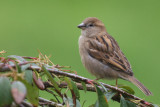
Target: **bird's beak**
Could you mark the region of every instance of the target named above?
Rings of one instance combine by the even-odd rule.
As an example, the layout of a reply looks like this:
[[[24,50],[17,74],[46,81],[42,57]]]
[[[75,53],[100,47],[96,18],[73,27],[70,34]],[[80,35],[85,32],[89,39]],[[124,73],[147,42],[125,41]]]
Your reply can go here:
[[[83,23],[80,24],[76,27],[81,28],[85,27],[87,26]]]

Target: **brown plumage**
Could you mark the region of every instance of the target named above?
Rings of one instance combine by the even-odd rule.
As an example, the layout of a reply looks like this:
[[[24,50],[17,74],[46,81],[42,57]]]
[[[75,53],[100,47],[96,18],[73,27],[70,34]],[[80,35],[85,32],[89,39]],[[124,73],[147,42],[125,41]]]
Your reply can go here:
[[[127,59],[120,49],[117,42],[115,41],[113,37],[108,34],[103,23],[99,20],[98,19],[93,17],[90,17],[86,19],[79,25],[78,24],[78,28],[82,29],[80,38],[79,39],[79,48],[81,59],[83,64],[89,72],[96,76],[97,78],[112,79],[116,79],[120,78],[126,80],[127,80],[133,83],[147,95],[151,95],[152,93],[141,83],[134,77],[129,61]]]

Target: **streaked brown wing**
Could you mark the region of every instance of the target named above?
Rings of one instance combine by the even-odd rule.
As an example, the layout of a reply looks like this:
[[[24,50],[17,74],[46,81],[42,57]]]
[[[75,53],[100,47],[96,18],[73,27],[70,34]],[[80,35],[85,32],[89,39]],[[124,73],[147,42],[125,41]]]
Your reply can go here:
[[[95,58],[96,59],[102,63],[105,64],[109,65],[110,67],[118,71],[121,71],[126,73],[130,75],[133,75],[131,67],[128,61],[124,55],[121,51],[117,43],[111,36],[106,34],[107,35],[99,36],[95,38],[91,41],[87,41],[89,42],[89,47],[88,51],[91,57]]]

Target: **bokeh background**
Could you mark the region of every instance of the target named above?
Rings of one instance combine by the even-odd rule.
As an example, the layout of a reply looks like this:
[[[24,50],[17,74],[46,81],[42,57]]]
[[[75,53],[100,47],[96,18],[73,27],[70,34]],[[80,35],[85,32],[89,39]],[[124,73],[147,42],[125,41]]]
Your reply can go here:
[[[146,96],[135,86],[127,81],[119,80],[119,84],[124,84],[128,85],[134,89],[136,93],[135,95],[144,99],[151,102],[155,103],[160,104],[160,56],[159,58],[160,52],[160,0],[101,0],[97,1],[91,0],[47,0],[0,0],[0,50],[4,50],[8,52],[6,55],[10,55],[12,54],[16,55],[29,56],[38,56],[37,50],[39,50],[44,54],[48,55],[52,55],[51,60],[56,64],[64,65],[68,65],[72,67],[71,69],[77,71],[79,75],[87,77],[93,79],[95,78],[86,71],[81,63],[81,62],[78,50],[78,40],[80,33],[80,29],[77,28],[77,25],[81,23],[86,17],[96,17],[104,22],[108,31],[118,42],[122,50],[125,54],[129,60],[132,66],[135,76],[148,88],[153,92],[153,96]],[[87,92],[85,95],[83,91],[81,93],[81,103],[86,99],[85,107],[89,105],[94,103],[97,98],[95,93]],[[115,84],[116,81],[100,80],[108,84]],[[119,107],[119,103],[111,101],[110,104],[114,107]],[[44,94],[42,91],[41,95],[49,99],[52,96]]]

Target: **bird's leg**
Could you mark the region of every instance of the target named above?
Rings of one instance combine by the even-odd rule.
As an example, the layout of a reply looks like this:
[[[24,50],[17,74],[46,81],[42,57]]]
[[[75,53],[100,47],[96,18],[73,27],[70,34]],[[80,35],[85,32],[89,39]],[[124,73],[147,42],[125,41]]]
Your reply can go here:
[[[116,79],[116,89],[118,86],[118,79]]]

